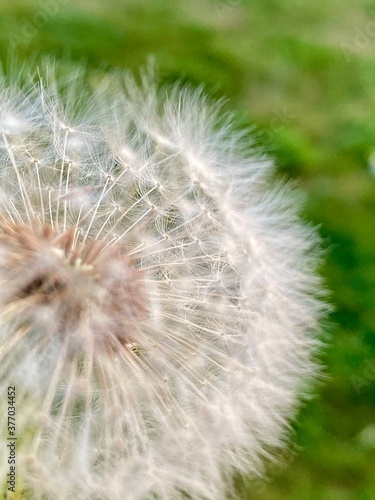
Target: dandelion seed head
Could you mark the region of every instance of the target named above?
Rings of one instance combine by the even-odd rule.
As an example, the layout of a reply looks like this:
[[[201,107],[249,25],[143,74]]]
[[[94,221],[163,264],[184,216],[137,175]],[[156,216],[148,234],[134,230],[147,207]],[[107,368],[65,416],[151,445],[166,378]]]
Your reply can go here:
[[[130,76],[109,75],[88,89],[87,81],[74,76],[60,84],[48,70],[44,78],[21,85],[4,77],[0,80],[0,382],[1,394],[11,382],[17,386],[17,419],[19,470],[26,491],[32,498],[175,499],[188,495],[195,499],[225,499],[237,472],[256,477],[264,473],[264,462],[284,446],[303,388],[317,371],[314,359],[320,320],[326,312],[321,283],[316,274],[319,253],[315,231],[299,220],[295,196],[289,188],[272,180],[272,163],[245,149],[242,136],[200,92],[175,87],[163,96],[146,79],[140,88]],[[6,468],[0,465],[1,478],[5,478]]]

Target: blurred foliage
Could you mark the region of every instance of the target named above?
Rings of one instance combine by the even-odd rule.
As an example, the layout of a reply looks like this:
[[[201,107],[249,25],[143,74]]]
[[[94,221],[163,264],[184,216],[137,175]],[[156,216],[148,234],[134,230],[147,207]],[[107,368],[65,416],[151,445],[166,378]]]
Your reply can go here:
[[[307,195],[306,216],[319,226],[328,253],[323,271],[336,307],[331,319],[329,344],[323,356],[327,377],[302,411],[295,426],[295,458],[286,465],[271,469],[271,480],[249,485],[245,477],[237,482],[242,499],[370,500],[375,498],[375,335],[375,235],[375,2],[368,0],[317,0],[313,2],[273,0],[121,0],[13,0],[0,4],[0,58],[7,61],[11,50],[21,59],[36,60],[44,53],[59,59],[83,62],[90,68],[123,67],[137,69],[153,54],[163,82],[186,81],[194,85],[204,84],[208,93],[215,97],[227,96],[230,109],[237,109],[242,123],[255,123],[258,127],[257,142],[275,157],[279,171],[288,178],[295,178]]]

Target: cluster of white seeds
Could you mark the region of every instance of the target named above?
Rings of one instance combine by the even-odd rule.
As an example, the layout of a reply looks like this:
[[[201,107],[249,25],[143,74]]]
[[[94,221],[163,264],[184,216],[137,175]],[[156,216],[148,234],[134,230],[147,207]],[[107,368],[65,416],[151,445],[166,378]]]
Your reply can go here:
[[[300,223],[291,190],[271,182],[272,164],[248,152],[242,135],[198,92],[175,88],[162,94],[146,81],[139,87],[128,77],[109,76],[86,87],[72,76],[59,85],[51,75],[21,84],[5,77],[0,78],[0,374],[1,428],[6,434],[6,395],[8,386],[16,386],[17,478],[25,498],[160,500],[185,498],[215,500],[225,499],[235,473],[262,474],[264,459],[284,443],[289,420],[296,411],[300,389],[315,371],[313,355],[318,344],[316,334],[325,307],[320,299],[320,281],[316,276],[316,232]],[[9,465],[0,460],[0,483],[5,491]]]

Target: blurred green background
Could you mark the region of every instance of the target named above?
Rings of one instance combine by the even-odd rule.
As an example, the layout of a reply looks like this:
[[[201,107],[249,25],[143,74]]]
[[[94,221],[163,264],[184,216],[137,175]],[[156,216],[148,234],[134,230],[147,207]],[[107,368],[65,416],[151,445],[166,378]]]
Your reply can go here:
[[[309,2],[300,0],[81,0],[2,0],[0,7],[0,58],[6,61],[10,51],[15,51],[21,60],[47,54],[59,59],[83,62],[90,68],[126,67],[136,69],[146,64],[150,55],[154,56],[162,82],[187,81],[195,85],[203,83],[209,95],[228,98],[227,107],[237,111],[241,125],[256,124],[257,142],[274,156],[281,176],[294,179],[306,194],[306,217],[319,226],[328,253],[323,271],[336,309],[331,318],[329,345],[322,357],[326,367],[327,380],[316,389],[316,395],[305,407],[295,424],[294,448],[297,455],[285,466],[274,467],[269,480],[250,484],[244,479],[237,481],[241,499],[269,500],[278,499],[366,500],[375,499],[375,221],[375,2],[367,0],[317,0]]]

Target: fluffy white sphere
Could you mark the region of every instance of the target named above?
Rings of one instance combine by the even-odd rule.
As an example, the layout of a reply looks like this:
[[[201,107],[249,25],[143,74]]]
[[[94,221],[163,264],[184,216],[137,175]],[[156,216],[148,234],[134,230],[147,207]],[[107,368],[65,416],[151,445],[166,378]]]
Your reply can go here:
[[[254,476],[262,474],[264,458],[282,446],[303,386],[316,372],[314,357],[319,320],[326,311],[317,274],[317,238],[314,230],[299,221],[294,194],[283,185],[272,182],[272,163],[247,150],[245,136],[235,131],[229,119],[220,119],[220,106],[210,105],[201,93],[175,87],[169,92],[158,92],[146,79],[139,88],[130,77],[110,76],[96,82],[90,90],[73,75],[60,85],[52,76],[20,85],[3,77],[0,82],[0,399],[3,406],[9,385],[16,388],[17,475],[24,494],[33,498],[137,500],[186,498],[218,500],[226,497],[234,474],[241,472]],[[0,469],[3,486],[9,467],[2,459]],[[5,435],[7,431],[5,406],[1,415]]]

